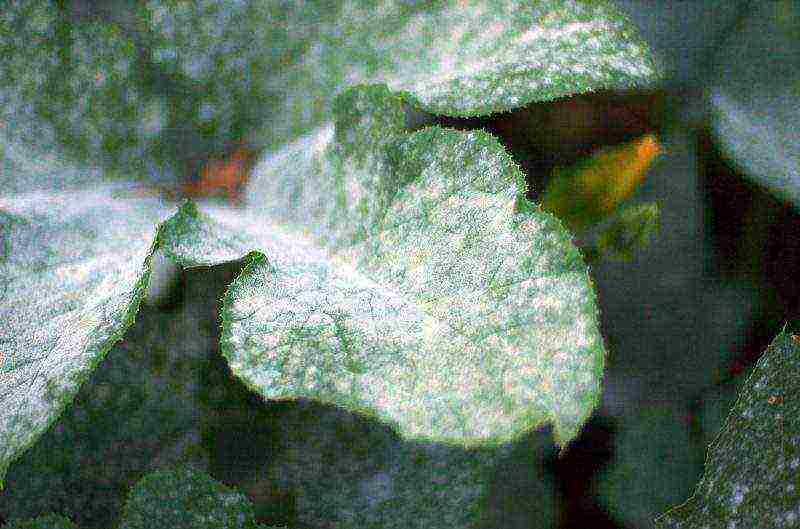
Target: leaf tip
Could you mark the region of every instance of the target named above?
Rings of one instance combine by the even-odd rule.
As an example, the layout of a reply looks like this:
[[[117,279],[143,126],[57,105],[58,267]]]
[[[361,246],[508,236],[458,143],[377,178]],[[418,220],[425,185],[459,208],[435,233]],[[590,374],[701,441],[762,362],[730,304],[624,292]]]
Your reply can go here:
[[[661,154],[661,146],[654,134],[647,134],[638,140],[637,144],[637,159],[642,160],[646,160],[648,166],[657,155]]]

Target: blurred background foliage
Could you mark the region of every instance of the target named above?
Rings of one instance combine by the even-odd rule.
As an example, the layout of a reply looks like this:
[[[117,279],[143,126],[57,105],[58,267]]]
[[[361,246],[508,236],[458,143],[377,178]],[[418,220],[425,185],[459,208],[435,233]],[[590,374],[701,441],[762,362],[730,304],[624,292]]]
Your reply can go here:
[[[591,269],[601,308],[601,326],[609,351],[603,403],[563,461],[542,454],[560,495],[558,528],[644,528],[653,516],[688,498],[700,475],[705,451],[735,399],[736,389],[785,322],[800,313],[797,280],[800,275],[800,218],[790,192],[777,192],[769,173],[798,166],[796,142],[781,127],[797,117],[798,80],[765,75],[757,97],[775,87],[777,96],[761,98],[754,109],[736,95],[757,62],[770,63],[776,52],[756,36],[770,33],[771,24],[783,26],[783,34],[796,37],[798,14],[797,2],[706,1],[626,0],[618,1],[671,71],[663,86],[648,92],[598,92],[534,104],[507,113],[468,119],[419,114],[415,128],[434,124],[466,130],[480,128],[492,132],[503,142],[527,175],[530,197],[570,225]],[[307,24],[301,44],[264,54],[247,44],[255,35],[281,42],[291,17],[302,18],[312,9],[321,20],[337,17],[336,2],[306,2],[292,11],[281,3],[228,1],[193,3],[173,1],[139,3],[134,0],[32,0],[0,15],[2,66],[3,128],[44,148],[60,145],[88,167],[102,167],[106,176],[136,177],[155,186],[194,181],[212,159],[223,160],[244,143],[257,152],[289,139],[326,115],[309,100],[290,102],[273,73],[300,59],[315,37],[315,26]],[[504,529],[530,528],[535,515],[531,462],[506,467],[503,481],[515,492],[501,518]],[[272,119],[279,104],[307,106],[303,123],[284,123]],[[621,480],[631,480],[631,467],[642,483],[660,483],[627,495],[615,490]],[[221,443],[244,428],[241,412],[209,442]],[[749,53],[741,68],[730,68],[729,50],[739,40]],[[757,154],[739,147],[742,137],[774,137],[777,141],[761,141]],[[239,395],[240,408],[260,406]],[[734,109],[738,121],[724,120],[726,110]],[[535,432],[522,443],[535,444]],[[665,457],[678,463],[664,468]],[[287,493],[272,491],[272,500]]]

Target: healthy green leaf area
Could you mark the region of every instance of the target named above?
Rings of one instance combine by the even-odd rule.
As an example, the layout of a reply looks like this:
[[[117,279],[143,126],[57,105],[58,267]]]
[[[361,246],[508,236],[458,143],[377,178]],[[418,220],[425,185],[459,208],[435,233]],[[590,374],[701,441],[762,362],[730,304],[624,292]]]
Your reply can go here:
[[[436,2],[417,4],[343,1],[335,18],[282,5],[284,19],[308,30],[280,36],[258,33],[252,47],[298,49],[298,57],[262,74],[282,90],[263,129],[271,145],[251,180],[245,209],[189,201],[177,205],[120,193],[126,186],[102,181],[61,188],[58,171],[17,163],[6,174],[13,190],[0,196],[0,215],[5,253],[1,262],[0,475],[58,419],[110,349],[131,326],[148,282],[153,252],[158,248],[183,267],[206,266],[247,257],[245,266],[222,300],[222,350],[235,375],[268,399],[311,398],[365,414],[394,426],[404,439],[438,442],[465,447],[489,447],[510,442],[527,430],[552,423],[556,443],[564,449],[599,402],[605,352],[598,325],[597,303],[587,268],[563,224],[524,199],[525,177],[497,140],[487,133],[427,128],[410,134],[403,127],[408,105],[431,112],[467,116],[512,109],[534,101],[602,88],[625,88],[650,83],[659,76],[645,46],[622,15],[606,2]],[[202,6],[151,2],[154,24],[165,47],[177,47],[178,69],[233,35],[187,42],[166,30],[183,17],[202,17]],[[14,127],[3,127],[4,144],[24,151]],[[217,24],[254,23],[236,16],[238,3],[230,3],[235,15]],[[8,99],[37,98],[34,85]],[[113,89],[95,93],[90,95],[112,105]],[[252,19],[269,28],[268,20],[248,12]],[[19,68],[19,62],[5,60],[0,66]],[[208,73],[196,64],[195,77]],[[46,28],[47,16],[35,19]]]

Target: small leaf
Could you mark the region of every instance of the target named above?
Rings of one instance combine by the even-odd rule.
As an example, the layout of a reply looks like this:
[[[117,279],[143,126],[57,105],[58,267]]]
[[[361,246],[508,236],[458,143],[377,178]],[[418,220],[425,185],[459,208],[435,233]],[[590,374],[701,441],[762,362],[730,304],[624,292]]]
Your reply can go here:
[[[603,257],[613,260],[628,261],[632,259],[635,252],[639,249],[647,247],[653,235],[659,232],[659,206],[656,202],[625,207],[620,211],[611,225],[606,228],[599,236],[598,247]]]
[[[256,524],[254,507],[244,494],[216,481],[206,474],[187,465],[178,467],[174,469],[151,472],[139,481],[131,490],[125,506],[120,529],[196,529],[255,528]]]
[[[625,145],[601,149],[587,160],[580,162],[568,170],[556,170],[542,200],[542,208],[552,213],[560,219],[574,232],[599,222],[614,212],[620,203],[629,198],[644,180],[646,173],[661,149],[658,140],[652,135],[646,135]]]

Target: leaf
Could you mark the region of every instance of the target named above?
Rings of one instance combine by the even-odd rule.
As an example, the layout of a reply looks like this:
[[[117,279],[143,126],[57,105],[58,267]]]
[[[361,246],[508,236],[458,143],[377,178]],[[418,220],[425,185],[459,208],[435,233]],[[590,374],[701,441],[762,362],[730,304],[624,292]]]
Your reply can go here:
[[[800,430],[797,419],[800,414],[800,361],[800,345],[792,339],[792,333],[787,331],[788,322],[760,359],[742,387],[737,400],[716,437],[709,446],[704,473],[692,496],[686,502],[655,518],[657,528],[748,527],[795,527],[800,519]]]
[[[614,218],[611,224],[603,229],[599,236],[598,243],[598,248],[604,258],[614,260],[627,261],[632,260],[635,252],[648,246],[652,236],[660,230],[659,221],[659,206],[656,202],[624,207]]]
[[[795,131],[800,112],[800,21],[797,2],[783,0],[777,2],[759,3],[728,38],[722,42],[711,63],[717,67],[711,73],[708,92],[710,126],[724,154],[752,181],[766,188],[783,201],[792,204],[796,210],[800,210],[800,141]]]
[[[0,17],[0,32],[9,36],[6,53],[0,55],[0,88],[7,91],[8,106],[0,105],[0,120],[32,122],[23,132],[31,141],[61,144],[80,164],[127,168],[130,178],[164,181],[182,173],[185,160],[199,154],[218,151],[224,143],[244,134],[270,151],[328,122],[332,97],[348,85],[385,81],[392,90],[413,92],[422,111],[453,116],[479,116],[601,88],[620,89],[652,85],[663,73],[625,15],[608,2],[553,0],[523,4],[475,2],[468,9],[462,4],[393,2],[376,12],[371,2],[184,2],[175,0],[146,2],[134,15],[148,26],[154,65],[167,87],[171,78],[183,80],[165,93],[158,92],[136,66],[137,46],[131,36],[94,19],[72,26],[69,50],[58,40],[58,18],[47,0],[17,3]]]
[[[324,253],[303,263],[294,258],[283,262],[278,245],[289,239],[300,248],[304,238],[272,229],[270,242],[244,222],[239,229],[259,239],[273,259],[253,258],[233,284],[223,305],[223,350],[236,374],[269,398],[307,397],[373,413],[398,426],[405,436],[470,445],[478,440],[502,443],[542,422],[545,416],[557,417],[555,430],[558,445],[575,435],[600,387],[584,384],[594,377],[602,343],[598,334],[574,338],[584,343],[575,349],[560,337],[573,325],[588,330],[594,317],[587,273],[566,233],[540,212],[515,216],[514,206],[522,192],[522,177],[495,139],[483,133],[468,134],[432,128],[382,142],[383,147],[363,165],[383,166],[384,178],[372,182],[356,161],[341,157],[346,148],[324,151],[312,163],[317,169],[305,185],[341,201],[318,209],[312,226],[325,227],[317,233],[334,251],[326,264]],[[360,120],[365,123],[390,114],[384,107],[395,98],[382,87],[356,87],[343,94],[340,107],[369,109]],[[277,155],[262,177],[271,187],[289,189],[291,173],[277,159],[293,160],[323,140],[312,139]],[[286,209],[307,215],[317,194],[308,194]],[[374,100],[382,91],[389,101],[378,105]],[[360,279],[354,271],[363,269],[369,276]],[[570,369],[562,372],[560,362],[570,362]]]
[[[152,528],[181,529],[256,528],[256,523],[252,505],[244,496],[190,467],[182,467],[174,470],[155,472],[140,480],[132,490],[125,506],[120,529]]]
[[[601,149],[587,160],[580,162],[568,170],[556,171],[542,199],[542,208],[552,213],[565,222],[572,232],[576,232],[592,224],[598,223],[615,211],[619,204],[631,196],[645,178],[648,169],[660,151],[660,146],[654,135],[646,135],[632,142],[619,146]]]
[[[61,188],[58,173],[27,173],[23,166],[8,175],[14,193],[0,196],[3,236],[11,245],[0,272],[7,279],[0,339],[9,352],[0,375],[0,476],[64,414],[113,346],[132,324],[149,279],[156,249],[183,267],[209,266],[246,257],[245,268],[224,298],[222,348],[235,373],[256,392],[274,399],[308,395],[395,425],[407,444],[419,439],[458,448],[468,470],[444,469],[419,492],[409,482],[385,508],[393,512],[437,498],[434,511],[414,523],[474,518],[492,453],[530,429],[552,422],[555,440],[564,450],[598,402],[605,353],[598,326],[596,301],[586,267],[561,223],[524,199],[524,177],[496,139],[483,132],[467,134],[435,127],[407,134],[401,118],[408,106],[453,115],[479,115],[601,87],[622,88],[652,83],[660,73],[627,20],[607,3],[552,1],[512,8],[504,3],[478,3],[469,10],[460,5],[393,3],[376,12],[371,4],[256,4],[257,13],[236,6],[219,18],[221,2],[148,4],[159,64],[209,87],[208,98],[177,109],[163,124],[196,123],[203,101],[211,105],[211,117],[225,115],[225,97],[252,92],[260,105],[245,97],[236,104],[261,109],[256,134],[267,151],[248,188],[248,208],[232,209],[209,203],[184,202],[177,211],[158,199],[125,195],[131,185],[102,183]],[[80,83],[112,58],[92,55],[115,30],[84,28],[75,71],[50,63],[52,18],[39,2],[7,10],[0,23],[24,29],[10,41],[1,66],[23,82],[2,87],[12,104],[3,110],[9,123],[40,125],[43,151],[87,133],[98,143],[82,142],[81,170],[107,152],[123,164],[141,154],[145,164],[177,163],[169,125],[155,138],[134,141],[122,156],[104,127],[138,128],[152,99],[121,117],[113,113],[115,94],[86,84],[79,117],[47,131],[76,94],[49,102],[62,78]],[[253,44],[248,53],[268,62],[252,80],[239,75],[253,64],[221,61],[238,41]],[[37,137],[10,126],[3,129],[6,145]],[[286,347],[286,363],[269,357],[271,347]],[[26,34],[43,42],[42,53],[25,43]],[[440,480],[459,485],[443,494]],[[230,133],[242,124],[216,127]]]
[[[183,450],[192,451],[193,447],[183,445],[184,439],[195,446],[200,442],[197,419],[202,410],[196,398],[200,381],[200,369],[209,349],[203,338],[206,333],[186,304],[180,312],[137,311],[135,324],[125,332],[125,339],[104,354],[63,411],[29,448],[10,467],[7,475],[8,485],[0,497],[0,516],[29,517],[52,509],[68,515],[82,527],[109,527],[108,523],[91,526],[88,521],[112,520],[119,512],[124,495],[120,493],[160,460],[181,459]],[[25,392],[12,397],[13,386],[21,382],[33,393],[37,382],[25,384],[25,369],[14,365],[19,357],[13,356],[6,365],[10,370],[0,375],[4,403],[25,402]],[[71,333],[58,328],[46,328],[45,332],[61,334],[62,352],[69,351],[70,339],[80,339],[80,326],[93,307],[91,303],[55,321],[56,325],[64,321]],[[83,267],[73,267],[72,276],[87,273],[90,290],[98,272],[85,263]],[[101,272],[114,267],[113,255],[98,254],[96,264]],[[93,331],[89,328],[85,331],[102,345],[103,327]],[[53,382],[41,381],[55,391],[64,382],[57,374]],[[56,272],[70,278],[68,265],[59,267]],[[102,283],[94,285],[95,292],[110,294]],[[114,298],[104,307],[113,319]],[[124,260],[129,254],[119,250],[116,257]],[[17,352],[16,342],[11,342],[10,352]],[[46,280],[46,273],[39,272],[35,277]],[[129,302],[124,296],[120,304],[125,308]],[[60,364],[70,367],[68,360],[61,358]],[[13,408],[10,415],[23,415]],[[8,446],[3,440],[0,451]],[[94,310],[105,310],[102,304]]]

